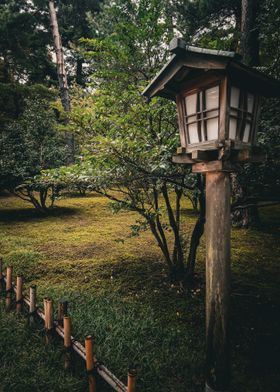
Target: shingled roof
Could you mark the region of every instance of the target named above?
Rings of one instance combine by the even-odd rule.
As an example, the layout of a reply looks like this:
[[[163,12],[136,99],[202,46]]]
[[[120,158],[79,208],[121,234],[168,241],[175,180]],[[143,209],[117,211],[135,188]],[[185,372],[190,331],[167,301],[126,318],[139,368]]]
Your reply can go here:
[[[164,66],[147,87],[142,94],[149,98],[156,96],[164,97],[168,99],[175,100],[176,96],[180,91],[182,82],[193,78],[210,71],[222,71],[234,81],[241,82],[244,87],[257,94],[267,97],[280,97],[280,82],[267,76],[256,70],[243,64],[240,55],[234,52],[208,49],[188,46],[184,40],[180,38],[174,38],[170,43],[169,49],[172,54],[170,59]]]

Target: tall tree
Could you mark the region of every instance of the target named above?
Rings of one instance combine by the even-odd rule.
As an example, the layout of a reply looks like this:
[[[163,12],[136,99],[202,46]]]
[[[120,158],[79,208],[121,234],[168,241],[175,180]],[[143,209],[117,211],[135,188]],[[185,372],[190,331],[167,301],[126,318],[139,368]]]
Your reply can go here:
[[[51,25],[53,40],[56,56],[57,70],[57,74],[59,83],[59,87],[62,105],[65,112],[70,112],[70,101],[68,84],[67,80],[67,76],[64,61],[64,56],[62,44],[60,35],[59,30],[54,0],[49,0],[49,8]],[[74,145],[74,135],[68,131],[65,131],[65,140],[68,152],[67,157],[67,164],[72,164],[74,161],[75,148]]]
[[[243,59],[244,63],[250,66],[258,66],[260,62],[259,55],[259,28],[257,23],[257,19],[259,8],[259,0],[242,0],[242,7],[241,30],[241,52]]]
[[[257,19],[259,7],[259,0],[242,0],[241,9],[241,36],[240,49],[243,60],[244,63],[250,66],[259,66],[259,31],[257,23]],[[259,226],[260,222],[257,205],[253,207],[236,210],[232,213],[232,220],[234,224],[243,227],[255,227]],[[231,183],[234,203],[242,205],[247,198],[246,185],[242,179],[243,174],[232,173],[231,178]]]
[[[58,17],[63,46],[65,46],[71,54],[71,58],[70,60],[73,70],[71,77],[75,79],[76,83],[83,86],[86,80],[84,66],[85,60],[82,54],[78,49],[80,38],[93,38],[96,34],[96,29],[92,29],[91,22],[100,11],[100,8],[102,4],[102,0],[59,0],[58,7],[59,12]]]

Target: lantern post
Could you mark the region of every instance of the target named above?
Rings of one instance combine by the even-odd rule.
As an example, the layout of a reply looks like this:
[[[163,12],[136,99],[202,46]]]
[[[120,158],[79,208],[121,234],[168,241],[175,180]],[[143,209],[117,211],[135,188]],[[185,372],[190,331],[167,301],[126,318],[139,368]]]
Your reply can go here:
[[[170,44],[171,57],[143,93],[149,100],[156,95],[176,102],[178,117],[179,133],[181,145],[172,161],[178,164],[191,165],[193,173],[200,173],[206,176],[206,344],[206,373],[205,392],[229,392],[230,378],[229,329],[230,295],[230,237],[231,227],[230,214],[231,210],[230,173],[237,171],[241,164],[248,162],[260,162],[266,158],[256,143],[256,139],[260,102],[260,97],[280,97],[280,83],[241,63],[241,57],[234,52],[220,51],[189,46],[181,38],[174,38]]]

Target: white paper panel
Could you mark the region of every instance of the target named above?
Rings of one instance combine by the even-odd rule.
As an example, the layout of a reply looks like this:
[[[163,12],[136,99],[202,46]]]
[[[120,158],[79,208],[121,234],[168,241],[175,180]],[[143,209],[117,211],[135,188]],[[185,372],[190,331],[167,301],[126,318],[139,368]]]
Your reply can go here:
[[[215,87],[208,89],[207,88],[205,92],[206,100],[206,109],[208,110],[219,107],[219,86],[215,86]]]
[[[254,96],[252,94],[248,94],[247,100],[248,110],[246,110],[250,113],[254,112],[253,111],[254,100]]]
[[[251,125],[250,123],[246,123],[244,132],[243,141],[245,142],[249,142],[250,131]]]
[[[218,118],[214,118],[214,119],[207,120],[207,134],[208,140],[217,140],[218,138]]]
[[[239,106],[239,98],[240,92],[239,88],[235,87],[231,87],[230,104],[231,107],[238,108]]]
[[[196,115],[192,115],[194,116],[189,116],[187,120],[188,123],[196,121]]]
[[[232,118],[230,118],[229,127],[229,139],[234,140],[236,139],[237,124],[237,120],[238,119],[230,117]]]
[[[214,110],[210,112],[207,114],[207,118],[208,117],[218,116],[219,112],[218,110]]]
[[[191,95],[186,96],[185,100],[186,104],[186,108],[187,114],[188,116],[192,114],[196,113],[197,93],[196,95],[196,93]]]
[[[202,120],[201,125],[201,140],[204,141],[205,141],[204,130],[204,123]]]
[[[199,142],[197,128],[197,123],[195,123],[188,126],[189,137],[190,139],[190,144],[197,143]]]

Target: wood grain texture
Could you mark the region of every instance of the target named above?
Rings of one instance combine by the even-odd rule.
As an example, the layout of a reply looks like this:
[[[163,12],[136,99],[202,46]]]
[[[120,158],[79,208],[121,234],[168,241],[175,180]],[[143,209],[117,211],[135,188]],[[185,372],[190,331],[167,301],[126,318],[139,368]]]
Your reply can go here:
[[[236,171],[236,166],[232,163],[228,161],[216,160],[214,161],[205,162],[201,162],[195,163],[192,167],[192,172],[195,173],[204,173],[221,171],[225,172],[229,172]]]
[[[229,386],[230,372],[229,358],[228,335],[229,302],[230,292],[230,180],[229,173],[223,172],[210,172],[206,174],[206,381],[207,385],[215,391],[227,391]]]

